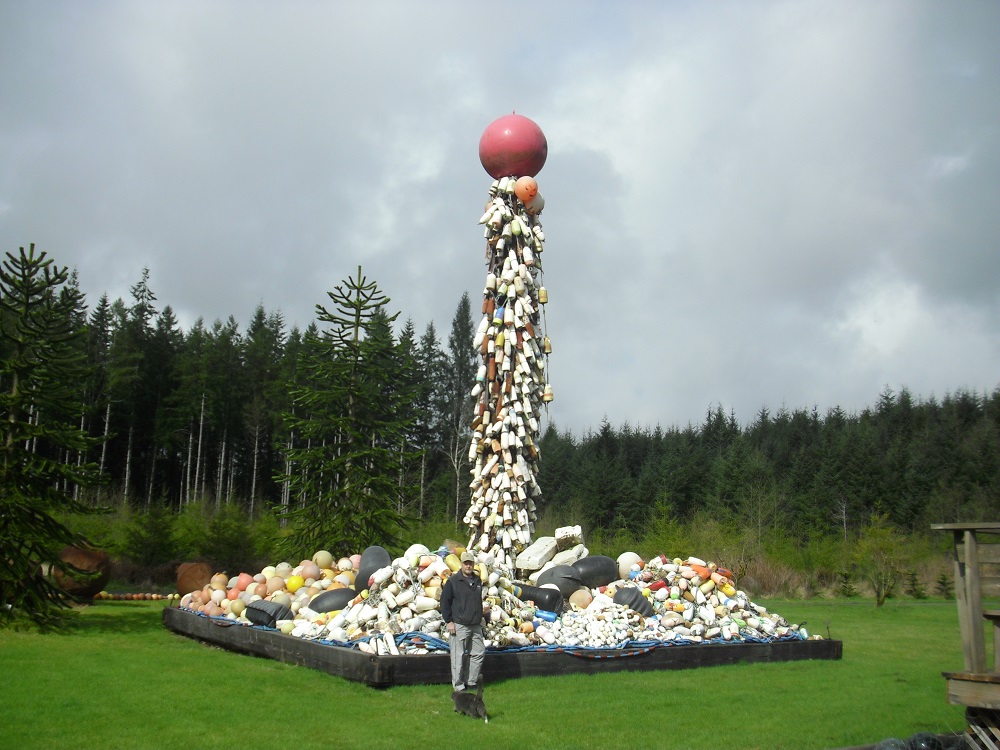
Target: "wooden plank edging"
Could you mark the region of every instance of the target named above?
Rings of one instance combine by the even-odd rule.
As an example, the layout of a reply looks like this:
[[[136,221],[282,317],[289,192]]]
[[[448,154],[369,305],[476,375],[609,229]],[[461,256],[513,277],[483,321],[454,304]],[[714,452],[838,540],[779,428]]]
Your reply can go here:
[[[284,635],[279,632],[239,625],[225,626],[219,621],[177,608],[169,607],[163,609],[163,624],[174,632],[234,651],[260,656],[315,669],[380,688],[412,684],[450,684],[450,659],[446,652],[421,655],[377,656],[355,650]],[[810,659],[836,660],[842,658],[842,642],[834,640],[790,640],[765,643],[698,644],[665,646],[648,649],[626,649],[601,652],[601,658],[583,658],[565,651],[487,651],[483,670],[487,681],[562,674],[596,674],[620,671],[674,670],[743,663],[796,661]]]

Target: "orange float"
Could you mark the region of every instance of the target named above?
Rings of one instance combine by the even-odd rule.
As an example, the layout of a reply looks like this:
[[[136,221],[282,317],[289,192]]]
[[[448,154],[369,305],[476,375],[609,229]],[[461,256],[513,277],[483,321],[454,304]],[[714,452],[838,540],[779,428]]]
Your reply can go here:
[[[522,176],[515,181],[514,192],[516,196],[522,203],[527,204],[538,194],[538,186],[536,180],[530,176]]]

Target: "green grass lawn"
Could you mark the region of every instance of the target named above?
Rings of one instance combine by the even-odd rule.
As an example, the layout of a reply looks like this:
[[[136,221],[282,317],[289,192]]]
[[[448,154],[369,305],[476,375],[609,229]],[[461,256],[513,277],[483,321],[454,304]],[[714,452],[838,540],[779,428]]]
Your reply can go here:
[[[964,729],[963,708],[946,704],[943,671],[962,669],[962,653],[954,601],[892,601],[879,610],[868,601],[761,602],[812,632],[843,641],[843,660],[727,666],[694,670],[520,679],[486,685],[489,725],[453,713],[448,685],[375,689],[312,670],[212,648],[170,632],[161,625],[162,602],[102,602],[82,610],[78,627],[64,634],[0,631],[0,748],[216,748],[363,749],[420,747],[465,748],[654,748],[825,749],[873,743],[889,736],[905,738],[918,731],[947,732]]]

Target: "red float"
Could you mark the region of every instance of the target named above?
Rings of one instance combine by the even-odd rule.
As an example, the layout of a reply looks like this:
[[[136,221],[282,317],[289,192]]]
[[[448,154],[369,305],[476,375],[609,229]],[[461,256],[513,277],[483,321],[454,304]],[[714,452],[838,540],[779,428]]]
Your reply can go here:
[[[547,142],[544,134],[536,123],[523,115],[511,114],[498,118],[488,125],[481,137],[479,145],[479,153],[481,162],[487,172],[496,179],[506,176],[535,176],[543,167],[547,157]]]

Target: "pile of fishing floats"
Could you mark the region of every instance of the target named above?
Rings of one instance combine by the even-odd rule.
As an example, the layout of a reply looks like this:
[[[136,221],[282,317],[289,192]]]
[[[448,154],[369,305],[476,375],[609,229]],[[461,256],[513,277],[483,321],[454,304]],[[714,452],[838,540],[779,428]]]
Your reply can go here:
[[[755,603],[737,586],[730,571],[697,557],[671,558],[661,555],[646,561],[629,551],[616,558],[588,555],[576,526],[557,530],[556,537],[543,537],[520,553],[513,569],[489,552],[478,552],[476,568],[484,583],[484,633],[488,649],[616,649],[715,642],[770,642],[775,640],[811,638],[805,629]],[[449,649],[439,604],[443,583],[460,567],[459,556],[465,548],[448,541],[435,551],[417,543],[393,560],[382,547],[370,547],[362,553],[337,560],[325,550],[294,566],[284,561],[254,574],[216,574],[205,588],[182,595],[178,606],[208,616],[246,625],[276,629],[288,635],[381,655],[434,653]]]
[[[180,595],[172,593],[168,594],[152,593],[148,592],[140,593],[123,593],[119,592],[111,593],[103,590],[93,596],[94,600],[111,601],[158,601],[162,600],[171,601],[180,599]]]

